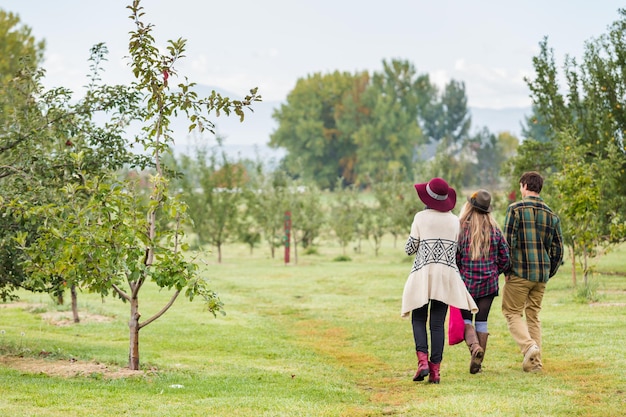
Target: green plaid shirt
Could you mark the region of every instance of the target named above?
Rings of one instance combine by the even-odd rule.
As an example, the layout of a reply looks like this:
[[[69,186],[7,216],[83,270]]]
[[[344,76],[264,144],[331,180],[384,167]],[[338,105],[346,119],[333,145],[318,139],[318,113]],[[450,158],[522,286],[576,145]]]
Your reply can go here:
[[[507,209],[503,231],[510,248],[511,260],[511,266],[508,272],[516,276],[535,282],[547,282],[557,271],[562,262],[563,256],[563,241],[559,217],[544,203],[542,197],[528,196],[521,201],[511,204]]]

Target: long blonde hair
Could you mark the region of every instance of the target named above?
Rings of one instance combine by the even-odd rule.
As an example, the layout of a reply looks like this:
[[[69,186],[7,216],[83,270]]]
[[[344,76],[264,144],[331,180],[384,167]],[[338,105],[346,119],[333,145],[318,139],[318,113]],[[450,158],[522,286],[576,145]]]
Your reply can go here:
[[[475,209],[469,202],[464,204],[459,215],[461,227],[460,240],[466,239],[469,241],[470,249],[469,253],[472,260],[485,259],[489,257],[491,241],[491,234],[494,229],[499,230],[499,226],[491,214]]]

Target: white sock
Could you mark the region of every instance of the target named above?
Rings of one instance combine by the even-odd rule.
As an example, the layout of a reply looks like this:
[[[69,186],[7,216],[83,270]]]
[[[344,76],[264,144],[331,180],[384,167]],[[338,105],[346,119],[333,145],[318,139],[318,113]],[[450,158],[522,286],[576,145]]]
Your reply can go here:
[[[488,333],[488,326],[487,321],[476,321],[475,325],[476,329],[477,332],[484,333]]]

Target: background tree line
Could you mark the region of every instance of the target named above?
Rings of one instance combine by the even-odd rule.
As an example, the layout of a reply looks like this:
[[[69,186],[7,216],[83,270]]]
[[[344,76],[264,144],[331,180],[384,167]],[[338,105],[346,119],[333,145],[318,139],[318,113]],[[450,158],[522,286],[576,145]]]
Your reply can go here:
[[[270,146],[284,148],[287,152],[280,167],[290,176],[314,182],[322,189],[335,189],[337,185],[366,187],[398,173],[408,180],[430,176],[442,176],[455,186],[468,186],[480,184],[496,187],[500,184],[500,167],[503,161],[514,153],[519,140],[508,133],[494,134],[483,128],[472,134],[464,82],[452,80],[441,89],[431,82],[428,74],[419,74],[412,63],[401,60],[383,61],[383,70],[379,73],[360,72],[353,74],[337,71],[326,74],[317,73],[298,80],[293,90],[288,94],[286,102],[276,109],[273,115],[279,126],[269,140]]]

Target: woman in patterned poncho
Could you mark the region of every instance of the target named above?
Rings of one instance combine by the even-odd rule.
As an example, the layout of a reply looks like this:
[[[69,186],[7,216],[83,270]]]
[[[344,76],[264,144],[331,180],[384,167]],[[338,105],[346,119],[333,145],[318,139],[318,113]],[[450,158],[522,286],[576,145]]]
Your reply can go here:
[[[422,381],[428,375],[430,383],[440,383],[439,374],[445,340],[444,323],[449,305],[476,313],[478,309],[461,278],[456,263],[457,244],[460,226],[458,217],[451,212],[456,203],[456,192],[442,178],[433,178],[427,183],[415,184],[415,188],[421,201],[425,204],[426,208],[415,215],[410,234],[404,249],[408,255],[415,255],[415,260],[405,285],[402,298],[402,317],[411,316],[412,326],[418,363],[418,368],[413,380]],[[431,342],[430,361],[428,338],[426,325],[429,321]]]

